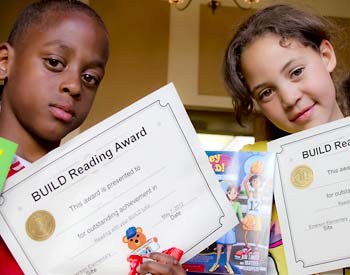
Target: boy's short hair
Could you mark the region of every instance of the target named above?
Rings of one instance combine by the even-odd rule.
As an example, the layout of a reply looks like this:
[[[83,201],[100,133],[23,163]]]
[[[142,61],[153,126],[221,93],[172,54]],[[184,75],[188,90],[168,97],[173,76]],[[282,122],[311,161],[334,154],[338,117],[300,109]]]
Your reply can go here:
[[[86,4],[78,0],[42,0],[31,4],[24,9],[18,16],[8,37],[7,42],[11,45],[15,47],[21,40],[23,36],[33,25],[37,25],[41,24],[48,17],[48,12],[52,11],[59,12],[70,12],[74,11],[81,12],[94,19],[101,24],[104,30],[108,33],[107,29],[103,21],[99,15],[92,8]]]

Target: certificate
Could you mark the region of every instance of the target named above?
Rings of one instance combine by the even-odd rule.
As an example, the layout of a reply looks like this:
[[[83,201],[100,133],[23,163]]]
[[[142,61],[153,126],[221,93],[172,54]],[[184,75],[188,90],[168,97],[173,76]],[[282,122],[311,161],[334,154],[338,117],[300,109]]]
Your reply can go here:
[[[289,274],[310,274],[350,266],[350,239],[348,238],[350,230],[350,124],[349,117],[294,134],[268,143],[268,150],[276,153],[275,198],[281,229]]]
[[[27,274],[128,274],[130,267],[128,256],[132,254],[146,254],[153,251],[161,251],[175,246],[185,252],[181,262],[188,260],[213,242],[238,223],[236,217],[219,185],[190,121],[173,85],[169,84],[110,117],[51,152],[11,178],[6,182],[0,203],[0,233],[23,270]]]

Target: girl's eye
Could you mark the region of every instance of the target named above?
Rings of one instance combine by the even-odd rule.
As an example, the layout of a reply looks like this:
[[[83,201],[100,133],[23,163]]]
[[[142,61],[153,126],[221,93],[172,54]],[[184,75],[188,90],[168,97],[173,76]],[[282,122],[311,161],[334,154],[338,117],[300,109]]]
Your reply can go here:
[[[83,81],[89,86],[93,87],[97,87],[99,84],[99,80],[95,77],[90,74],[83,74],[82,77]]]
[[[62,62],[57,59],[53,58],[47,58],[46,60],[45,58],[45,63],[48,68],[54,71],[59,71],[63,70],[65,66]]]
[[[292,72],[292,78],[293,76],[297,77],[301,75],[303,73],[304,69],[305,68],[298,68],[293,71]]]
[[[264,90],[259,94],[259,96],[258,97],[260,101],[263,101],[270,96],[271,96],[272,92],[273,92],[272,89],[268,88]]]

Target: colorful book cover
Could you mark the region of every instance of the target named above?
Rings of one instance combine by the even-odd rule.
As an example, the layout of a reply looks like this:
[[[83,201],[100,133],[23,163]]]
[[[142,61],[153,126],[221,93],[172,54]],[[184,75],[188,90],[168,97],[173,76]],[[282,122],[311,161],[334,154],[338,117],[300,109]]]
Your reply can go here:
[[[200,273],[213,274],[249,274],[254,275],[267,274],[268,252],[273,191],[273,180],[275,160],[274,153],[260,152],[207,151],[208,158],[214,170],[220,185],[228,200],[232,206],[232,214],[237,216],[240,222],[239,224],[215,242],[200,253],[182,265],[189,274],[196,274]]]
[[[14,143],[10,141],[0,137],[0,193],[1,193],[5,180],[6,182],[6,177],[11,165],[12,161],[13,158],[17,148],[17,144]]]

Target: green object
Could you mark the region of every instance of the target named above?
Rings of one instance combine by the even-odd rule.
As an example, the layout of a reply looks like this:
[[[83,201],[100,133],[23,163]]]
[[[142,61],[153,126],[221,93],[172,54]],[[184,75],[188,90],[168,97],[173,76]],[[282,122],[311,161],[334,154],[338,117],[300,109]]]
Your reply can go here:
[[[4,183],[5,183],[7,176],[9,170],[18,145],[17,144],[5,139],[0,137],[0,193],[2,192]]]

